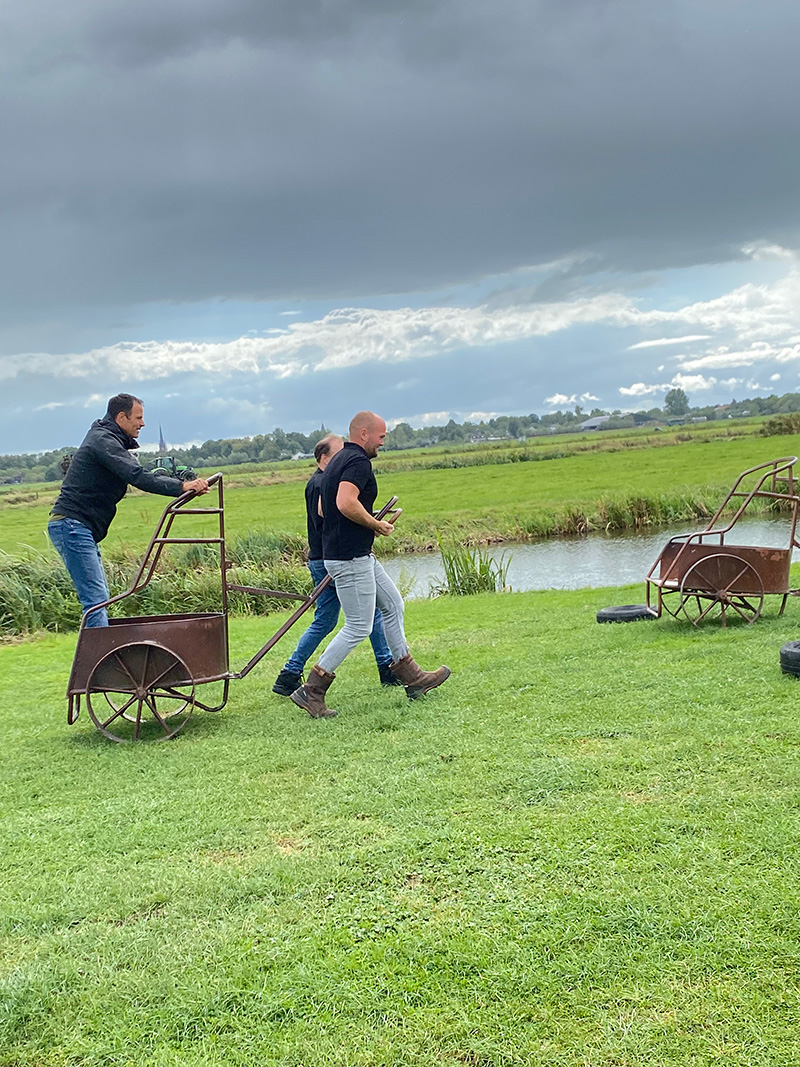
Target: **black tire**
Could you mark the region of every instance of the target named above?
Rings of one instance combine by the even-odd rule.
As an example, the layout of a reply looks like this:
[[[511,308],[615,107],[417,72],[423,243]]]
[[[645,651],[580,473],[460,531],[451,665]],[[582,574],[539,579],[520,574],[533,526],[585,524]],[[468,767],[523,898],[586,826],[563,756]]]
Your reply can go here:
[[[597,612],[596,617],[598,623],[630,622],[657,618],[657,612],[646,605],[634,605],[612,606],[601,609]]]
[[[783,645],[780,651],[780,664],[782,672],[800,676],[800,641],[792,641]]]

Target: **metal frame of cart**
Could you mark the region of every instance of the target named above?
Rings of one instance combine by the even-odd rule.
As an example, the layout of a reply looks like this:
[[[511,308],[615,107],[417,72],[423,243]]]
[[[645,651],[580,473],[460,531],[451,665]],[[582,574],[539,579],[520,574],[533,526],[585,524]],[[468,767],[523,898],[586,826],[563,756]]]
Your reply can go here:
[[[189,506],[198,496],[192,490],[174,499],[164,510],[130,589],[88,610],[83,616],[67,691],[68,704],[67,721],[73,725],[80,713],[82,696],[94,725],[110,740],[171,739],[183,728],[195,707],[215,713],[227,704],[230,680],[244,678],[315,602],[331,580],[328,576],[308,595],[239,585],[228,581],[229,563],[226,556],[222,473],[209,478],[209,485],[217,490],[217,506]],[[120,601],[144,589],[151,581],[164,548],[169,545],[201,545],[218,547],[221,595],[221,611],[120,618],[110,618],[108,627],[86,627],[91,613]],[[228,595],[231,591],[299,601],[299,606],[239,671],[230,671],[228,629]],[[187,516],[218,516],[217,536],[182,537],[171,534],[174,520]],[[214,682],[223,682],[221,698],[213,704],[201,701],[196,694],[199,686]],[[393,497],[376,516],[382,518],[392,510],[398,498]]]
[[[659,617],[665,611],[674,616],[683,615],[696,625],[712,617],[718,617],[724,627],[729,616],[752,624],[760,617],[767,594],[782,596],[779,615],[783,613],[788,595],[798,595],[800,590],[790,588],[790,570],[793,548],[800,548],[797,536],[798,509],[800,497],[796,491],[794,472],[797,457],[788,457],[753,466],[742,473],[703,531],[671,537],[647,575],[647,607]],[[788,510],[790,517],[788,548],[773,548],[728,544],[726,538],[754,499],[770,499],[778,510]],[[739,501],[734,514],[723,521],[722,516],[731,501]]]

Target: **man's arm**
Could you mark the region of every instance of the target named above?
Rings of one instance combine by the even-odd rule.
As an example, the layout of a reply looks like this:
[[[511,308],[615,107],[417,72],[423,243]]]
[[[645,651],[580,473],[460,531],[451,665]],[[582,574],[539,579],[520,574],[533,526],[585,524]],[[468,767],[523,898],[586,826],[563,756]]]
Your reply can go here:
[[[393,532],[393,524],[387,521],[375,519],[364,507],[358,499],[359,489],[353,482],[341,481],[337,489],[336,504],[338,510],[350,520],[368,528],[381,535],[388,536]]]
[[[206,479],[196,479],[190,482],[183,482],[179,479],[157,475],[145,470],[119,440],[113,439],[106,448],[94,450],[96,456],[106,467],[123,480],[141,490],[161,495],[175,497],[191,489],[203,494],[209,489]]]

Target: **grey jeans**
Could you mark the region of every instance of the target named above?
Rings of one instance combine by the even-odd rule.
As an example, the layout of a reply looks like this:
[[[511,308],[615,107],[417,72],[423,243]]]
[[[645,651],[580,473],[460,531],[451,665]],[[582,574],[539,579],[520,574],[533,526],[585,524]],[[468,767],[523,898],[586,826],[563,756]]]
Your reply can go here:
[[[371,633],[376,607],[382,612],[386,639],[395,663],[409,653],[403,626],[404,606],[402,596],[374,554],[349,560],[324,560],[324,566],[335,582],[337,594],[345,616],[345,624],[319,659],[319,666],[328,673],[333,673],[353,649]]]

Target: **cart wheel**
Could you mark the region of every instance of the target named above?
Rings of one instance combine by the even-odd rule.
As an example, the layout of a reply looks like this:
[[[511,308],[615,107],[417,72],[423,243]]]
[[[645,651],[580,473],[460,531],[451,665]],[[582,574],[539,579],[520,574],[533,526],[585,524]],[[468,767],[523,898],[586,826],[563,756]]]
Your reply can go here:
[[[154,642],[142,642],[125,645],[107,654],[94,667],[86,684],[86,705],[92,720],[104,736],[118,742],[143,739],[165,740],[174,736],[182,729],[191,714],[195,700],[195,684],[189,669],[181,658],[167,648]]]
[[[722,626],[726,626],[728,612],[750,624],[758,619],[762,611],[764,600],[763,584],[757,570],[743,558],[727,553],[716,553],[699,560],[688,569],[681,583],[681,608],[686,617],[696,626],[708,618],[719,615]]]
[[[660,589],[661,597],[661,605],[662,609],[674,618],[678,618],[681,613],[682,607],[682,598],[680,589],[676,586],[675,588],[665,586]]]

